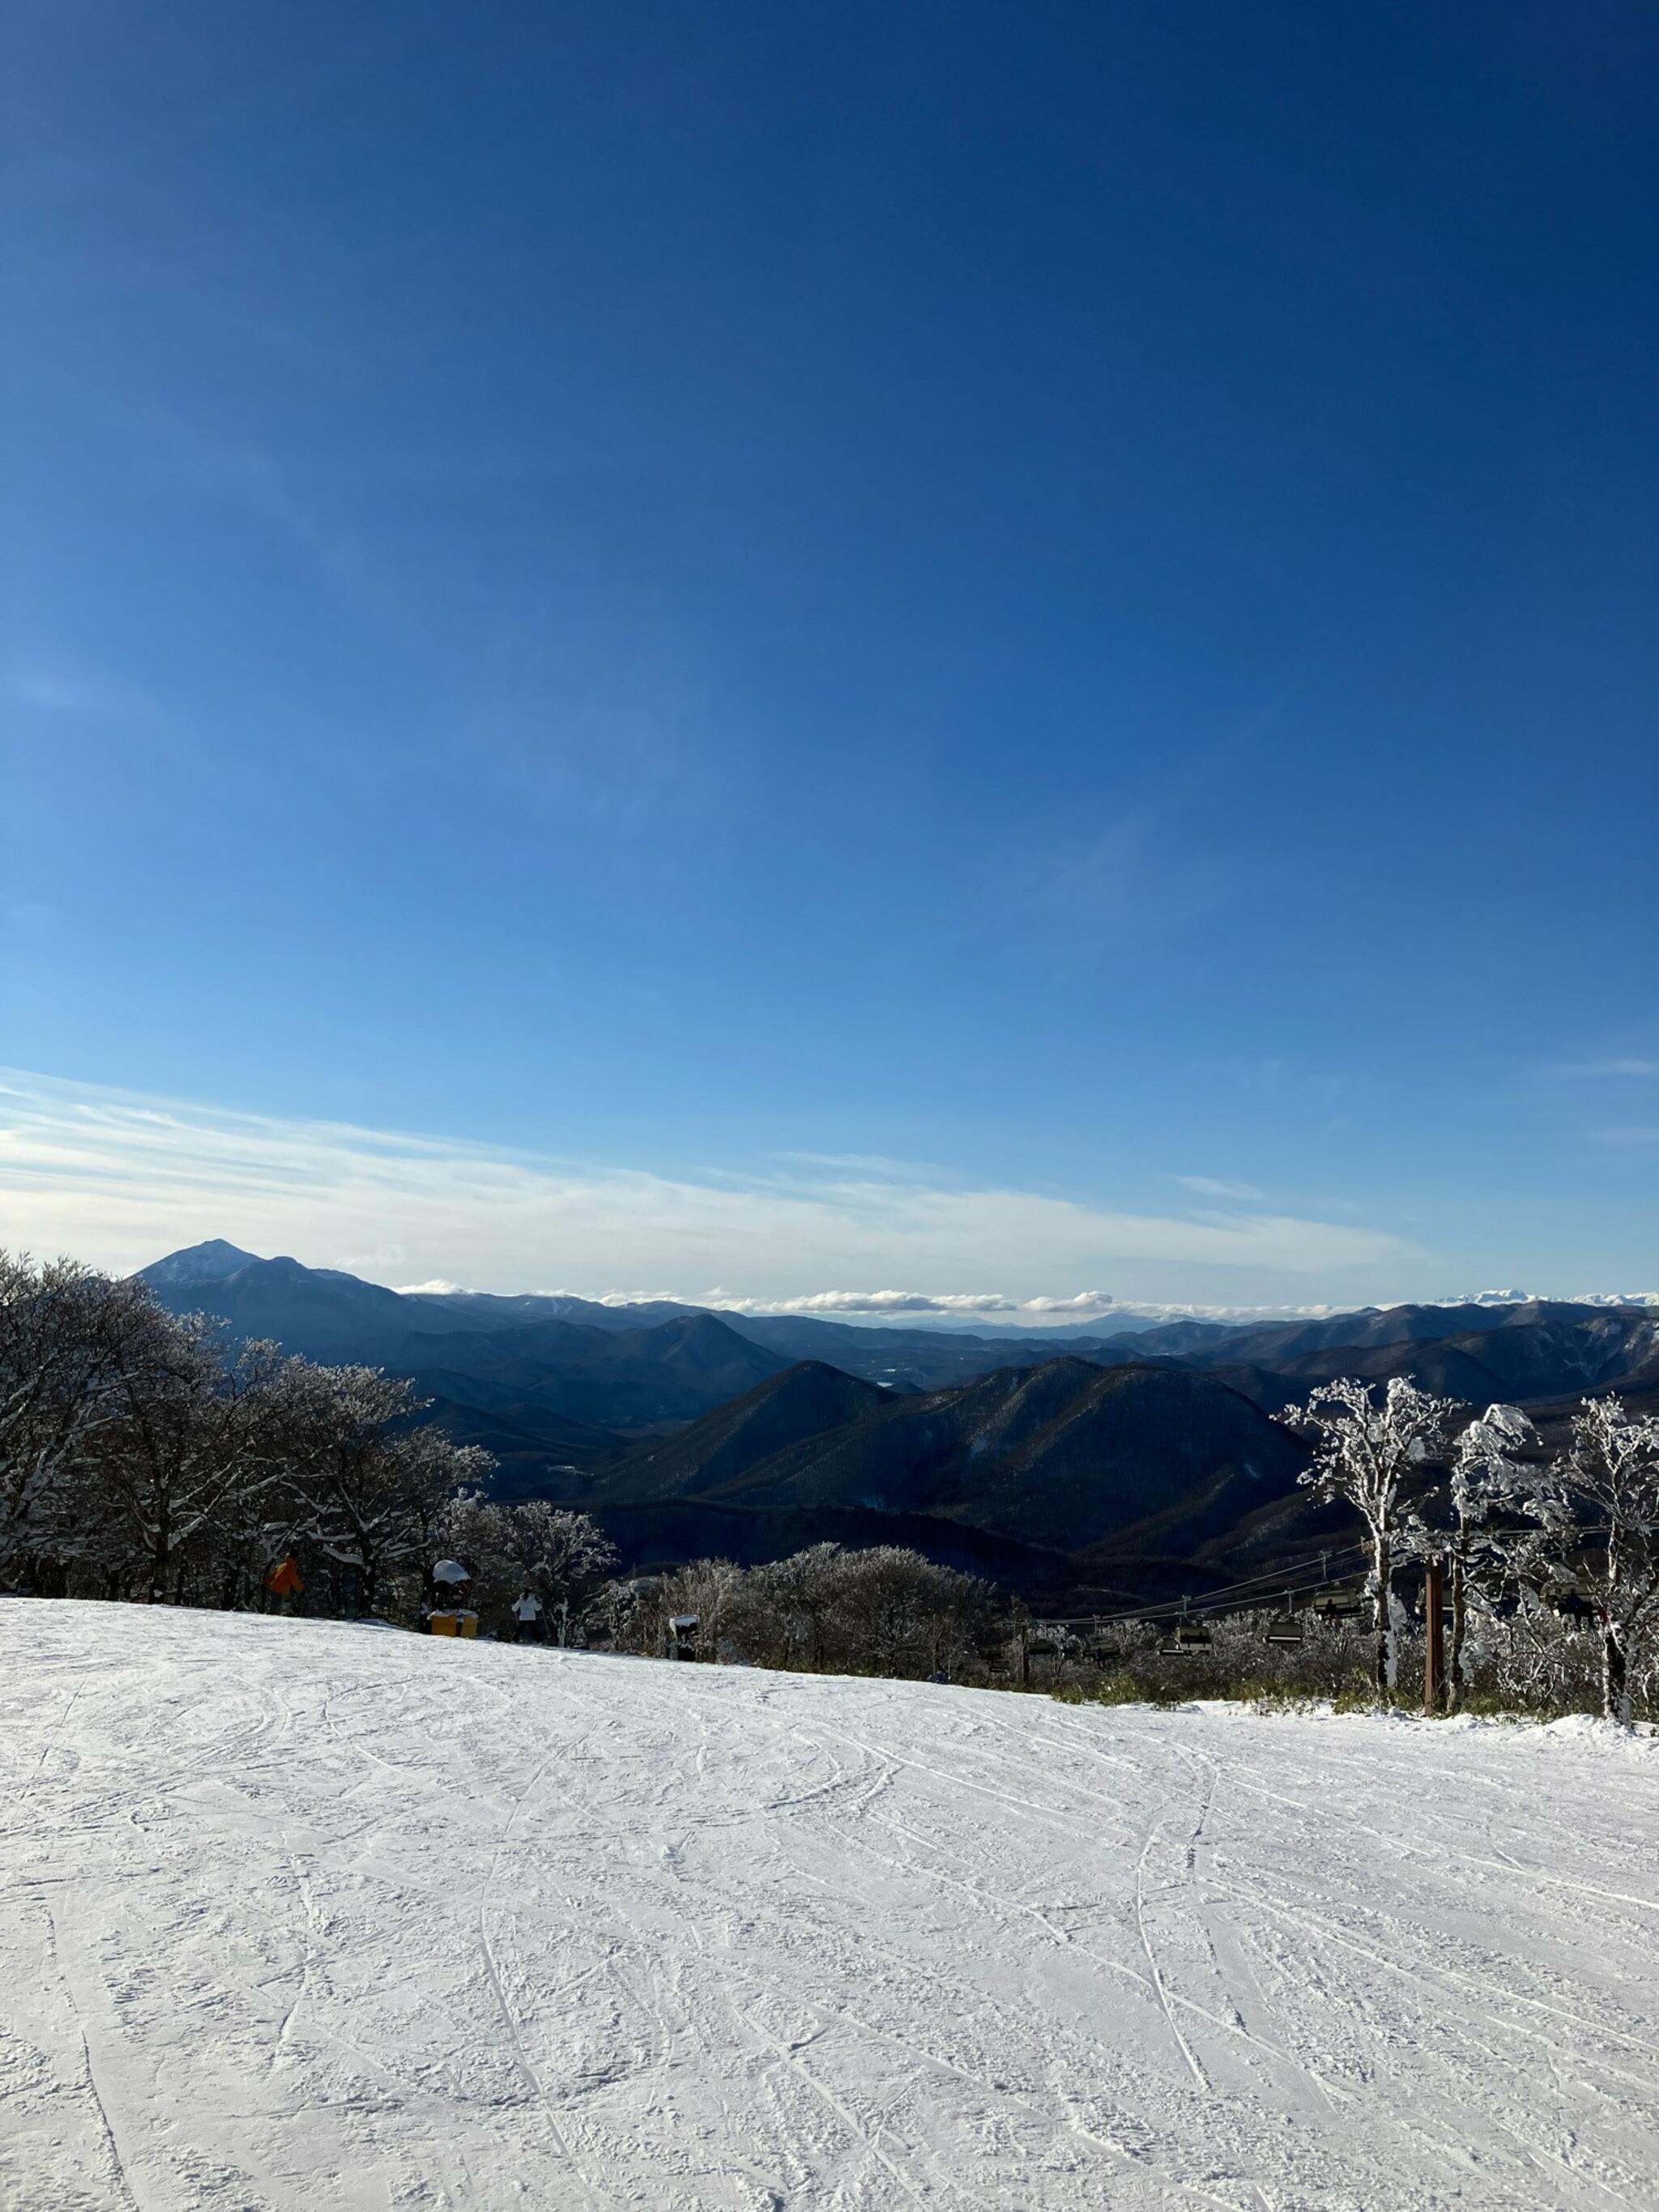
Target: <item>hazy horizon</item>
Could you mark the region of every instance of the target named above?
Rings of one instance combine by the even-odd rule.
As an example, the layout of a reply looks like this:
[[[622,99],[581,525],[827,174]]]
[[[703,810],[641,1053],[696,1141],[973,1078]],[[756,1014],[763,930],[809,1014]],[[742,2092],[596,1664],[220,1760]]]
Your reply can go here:
[[[1418,1280],[1381,1292],[1203,1301],[1137,1293],[1120,1279],[1202,1267],[1212,1276],[1288,1279],[1315,1286],[1328,1225],[1261,1215],[1149,1218],[1097,1214],[1050,1196],[921,1182],[900,1162],[796,1160],[763,1182],[669,1181],[401,1134],[218,1114],[0,1073],[0,1148],[12,1182],[8,1212],[35,1230],[10,1241],[128,1273],[197,1243],[219,1238],[249,1252],[342,1269],[393,1288],[572,1296],[625,1304],[657,1299],[758,1312],[796,1312],[848,1322],[1028,1328],[1109,1327],[1113,1316],[1310,1316],[1376,1305],[1522,1297],[1652,1297],[1626,1282],[1478,1286],[1437,1280],[1425,1255]],[[1080,1287],[1057,1271],[1098,1265],[1115,1243],[1119,1288]],[[667,1253],[681,1273],[617,1280],[622,1254],[635,1255],[642,1270]],[[749,1261],[723,1284],[692,1272],[702,1261],[738,1255]],[[1279,1267],[1261,1263],[1266,1241],[1277,1243]],[[1351,1251],[1365,1252],[1365,1232],[1350,1229]]]

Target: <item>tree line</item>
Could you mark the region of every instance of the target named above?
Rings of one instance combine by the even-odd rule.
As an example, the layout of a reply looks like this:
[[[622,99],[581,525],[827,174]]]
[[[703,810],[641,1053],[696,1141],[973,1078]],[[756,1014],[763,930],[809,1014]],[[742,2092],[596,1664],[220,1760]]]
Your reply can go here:
[[[292,1556],[306,1585],[307,1609],[349,1614],[416,1607],[438,1547],[454,1540],[456,1516],[471,1498],[470,1534],[507,1571],[545,1587],[608,1562],[590,1522],[569,1530],[555,1510],[486,1510],[474,1494],[494,1466],[486,1452],[457,1445],[418,1419],[424,1407],[408,1382],[361,1365],[325,1366],[258,1341],[232,1350],[208,1317],[169,1314],[142,1281],[113,1279],[65,1259],[42,1264],[0,1251],[0,1586],[35,1592],[236,1607],[262,1604],[274,1564]]]
[[[1391,1377],[1381,1391],[1352,1377],[1333,1380],[1278,1417],[1310,1443],[1313,1463],[1302,1479],[1321,1501],[1344,1500],[1363,1521],[1370,1559],[1366,1586],[1373,1613],[1373,1682],[1379,1698],[1396,1689],[1405,1615],[1394,1587],[1400,1563],[1438,1561],[1449,1576],[1449,1705],[1457,1708],[1472,1627],[1489,1637],[1516,1612],[1581,1618],[1598,1637],[1602,1713],[1630,1726],[1639,1681],[1649,1694],[1659,1654],[1659,1417],[1632,1413],[1616,1395],[1585,1400],[1572,1419],[1566,1448],[1547,1455],[1529,1416],[1515,1406],[1494,1403],[1478,1417],[1470,1405],[1423,1390],[1408,1378]]]
[[[591,1517],[538,1499],[498,1502],[484,1492],[494,1460],[420,1422],[426,1406],[409,1382],[362,1365],[325,1365],[261,1341],[233,1347],[206,1316],[174,1316],[139,1279],[114,1279],[67,1259],[41,1263],[0,1251],[0,1589],[240,1608],[266,1605],[272,1568],[291,1557],[303,1584],[305,1612],[419,1620],[434,1561],[451,1555],[467,1569],[469,1601],[489,1620],[522,1591],[535,1594],[561,1638],[659,1651],[670,1620],[698,1617],[685,1648],[726,1657],[740,1627],[745,1654],[775,1665],[947,1673],[987,1644],[995,1601],[989,1586],[890,1547],[848,1554],[828,1546],[746,1576],[726,1562],[701,1562],[667,1575],[616,1580],[617,1554]]]
[[[990,1584],[900,1548],[822,1546],[747,1571],[720,1559],[618,1580],[616,1554],[590,1517],[538,1500],[501,1504],[483,1494],[495,1462],[427,1425],[412,1383],[366,1366],[325,1366],[262,1342],[232,1348],[208,1317],[172,1316],[141,1281],[0,1252],[0,1589],[235,1607],[264,1605],[273,1565],[295,1559],[309,1611],[418,1619],[432,1563],[447,1553],[468,1566],[475,1600],[488,1610],[531,1589],[569,1639],[784,1668],[991,1681],[1028,1679],[1030,1650],[1042,1648],[1050,1681],[1146,1680],[1159,1650],[1157,1629],[1119,1623],[1109,1656],[1057,1624],[1036,1644]],[[1382,1388],[1338,1378],[1279,1416],[1309,1443],[1313,1496],[1346,1503],[1364,1528],[1371,1623],[1367,1670],[1377,1697],[1394,1695],[1413,1627],[1400,1596],[1400,1571],[1437,1558],[1449,1579],[1451,1707],[1481,1671],[1534,1703],[1565,1695],[1584,1673],[1584,1631],[1595,1638],[1602,1711],[1628,1724],[1659,1674],[1659,1418],[1631,1413],[1617,1397],[1584,1401],[1564,1449],[1547,1455],[1527,1415],[1510,1405],[1474,1409],[1395,1377]],[[1357,1662],[1353,1632],[1328,1628],[1273,1670],[1331,1690]],[[1238,1645],[1229,1680],[1239,1680],[1248,1656]]]
[[[725,1559],[704,1559],[659,1575],[609,1583],[589,1609],[589,1631],[617,1648],[645,1653],[674,1649],[682,1656],[799,1671],[867,1674],[921,1679],[985,1680],[994,1678],[1006,1655],[1010,1626],[1007,1607],[992,1584],[900,1547],[876,1546],[849,1550],[826,1541],[781,1559],[744,1569]]]

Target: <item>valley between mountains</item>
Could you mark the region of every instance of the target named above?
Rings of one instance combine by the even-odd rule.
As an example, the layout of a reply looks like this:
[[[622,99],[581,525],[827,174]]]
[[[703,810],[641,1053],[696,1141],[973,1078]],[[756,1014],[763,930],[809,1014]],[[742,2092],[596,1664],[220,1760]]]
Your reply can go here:
[[[1659,1319],[1650,1309],[1551,1302],[1391,1308],[1261,1327],[1188,1321],[1118,1334],[935,1332],[713,1312],[665,1304],[617,1307],[572,1297],[395,1291],[340,1272],[252,1255],[218,1241],[173,1255],[143,1273],[164,1304],[216,1316],[234,1340],[268,1339],[320,1361],[371,1364],[413,1378],[447,1435],[492,1453],[496,1496],[548,1498],[588,1511],[635,1569],[713,1554],[753,1565],[820,1541],[902,1544],[1030,1595],[1092,1603],[1217,1586],[1346,1540],[1339,1510],[1314,1506],[1298,1484],[1305,1450],[1272,1416],[1333,1375],[1411,1376],[1425,1388],[1480,1406],[1498,1399],[1528,1405],[1547,1441],[1583,1395],[1616,1389],[1637,1407],[1659,1395]]]

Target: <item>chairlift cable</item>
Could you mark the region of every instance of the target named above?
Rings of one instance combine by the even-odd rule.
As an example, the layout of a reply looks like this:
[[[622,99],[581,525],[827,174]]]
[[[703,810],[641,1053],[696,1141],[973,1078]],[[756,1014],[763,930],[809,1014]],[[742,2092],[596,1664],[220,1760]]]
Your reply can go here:
[[[1119,1613],[1045,1618],[1044,1625],[1055,1627],[1104,1626],[1124,1621],[1154,1620],[1190,1610],[1195,1612],[1214,1610],[1221,1601],[1238,1593],[1266,1585],[1272,1586],[1273,1594],[1298,1581],[1317,1561],[1307,1560],[1223,1586],[1198,1599],[1184,1597]],[[1363,1540],[1347,1547],[1322,1553],[1321,1559],[1340,1559],[1369,1551],[1369,1544]]]
[[[1200,1613],[1227,1609],[1225,1601],[1235,1600],[1236,1595],[1267,1585],[1274,1586],[1269,1595],[1291,1588],[1316,1566],[1322,1570],[1322,1584],[1329,1583],[1328,1563],[1369,1553],[1371,1547],[1368,1539],[1345,1547],[1323,1548],[1316,1557],[1218,1588],[1200,1598],[1182,1597],[1117,1613],[1070,1616],[1045,1616],[1043,1625],[1053,1628],[1103,1628],[1127,1622],[1142,1621],[1151,1625]],[[1574,1535],[1587,1539],[1609,1533],[1612,1524],[1593,1524],[1575,1528]],[[1240,1609],[1260,1610],[1246,1602]]]

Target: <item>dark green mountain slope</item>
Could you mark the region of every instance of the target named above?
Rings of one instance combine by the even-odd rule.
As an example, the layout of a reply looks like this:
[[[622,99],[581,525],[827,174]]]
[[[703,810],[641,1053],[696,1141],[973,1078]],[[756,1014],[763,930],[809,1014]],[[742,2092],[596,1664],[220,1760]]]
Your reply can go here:
[[[631,1508],[672,1497],[682,1510],[701,1505],[726,1521],[737,1513],[770,1518],[835,1516],[861,1529],[861,1541],[889,1540],[884,1523],[921,1521],[1059,1559],[1070,1553],[1136,1551],[1144,1528],[1155,1549],[1191,1551],[1269,1499],[1292,1492],[1306,1456],[1295,1439],[1225,1383],[1168,1365],[1101,1368],[1064,1358],[1033,1370],[1007,1369],[949,1391],[856,1401],[842,1387],[827,1394],[819,1371],[799,1369],[663,1446],[640,1447],[598,1478],[589,1494],[593,1508]],[[808,1431],[769,1449],[778,1413],[793,1420],[817,1416]]]
[[[891,1394],[818,1361],[800,1362],[727,1402],[672,1436],[640,1446],[605,1478],[604,1495],[617,1503],[640,1504],[704,1498],[791,1447],[823,1442],[848,1425],[872,1416],[890,1401]]]

